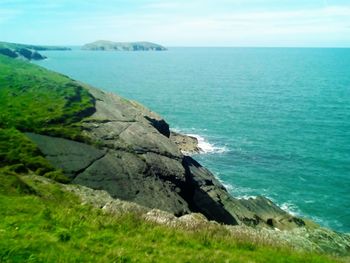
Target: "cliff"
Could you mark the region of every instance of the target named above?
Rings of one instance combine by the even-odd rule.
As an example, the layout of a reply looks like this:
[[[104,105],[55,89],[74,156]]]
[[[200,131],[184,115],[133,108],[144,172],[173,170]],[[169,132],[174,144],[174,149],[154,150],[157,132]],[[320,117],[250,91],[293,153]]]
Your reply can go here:
[[[95,113],[82,121],[83,134],[99,144],[99,148],[89,145],[60,138],[51,137],[30,133],[25,134],[36,143],[43,154],[55,167],[63,169],[64,173],[76,184],[84,185],[94,189],[104,189],[113,197],[134,202],[147,207],[160,209],[180,216],[192,212],[199,212],[205,215],[208,219],[227,224],[236,224],[261,225],[282,228],[291,228],[304,225],[303,221],[290,215],[279,208],[270,201],[262,197],[256,199],[240,200],[232,198],[219,181],[207,170],[189,156],[184,156],[176,145],[169,137],[170,133],[168,124],[161,117],[138,104],[124,99],[114,94],[110,94],[88,87],[88,91],[95,99]]]
[[[29,45],[13,43],[4,42],[0,42],[0,54],[3,55],[13,58],[18,58],[30,60],[41,60],[46,58],[46,57],[42,55],[37,51],[58,50],[70,50],[70,48],[53,46],[43,46]]]
[[[62,169],[64,175],[73,183],[84,185],[94,189],[104,189],[113,197],[135,202],[141,205],[170,212],[176,215],[182,215],[192,212],[200,212],[209,219],[222,223],[235,225],[239,224],[258,225],[288,229],[304,225],[303,220],[294,217],[279,208],[270,201],[262,197],[256,199],[242,200],[233,198],[213,175],[193,159],[182,154],[179,147],[172,139],[168,124],[161,117],[135,102],[129,101],[114,94],[109,94],[33,65],[19,61],[3,58],[1,82],[1,104],[0,108],[2,115],[0,122],[3,128],[17,128],[38,147],[42,155],[53,168],[48,170]]]
[[[162,51],[166,50],[166,48],[160,45],[154,43],[148,42],[115,42],[103,40],[99,40],[91,43],[86,44],[81,48],[84,50],[90,50],[97,51],[95,50],[104,51]]]

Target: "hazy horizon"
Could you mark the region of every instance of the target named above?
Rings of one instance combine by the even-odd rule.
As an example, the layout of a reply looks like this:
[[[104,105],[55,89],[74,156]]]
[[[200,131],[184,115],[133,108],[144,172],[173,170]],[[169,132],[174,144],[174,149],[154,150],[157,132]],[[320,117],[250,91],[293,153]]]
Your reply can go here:
[[[203,1],[195,0],[191,1],[177,0],[172,1],[146,0],[135,1],[115,0],[104,3],[97,1],[82,1],[54,0],[45,2],[38,0],[27,1],[23,0],[3,0],[0,4],[0,41],[36,44],[79,46],[100,39],[122,42],[138,41],[143,40],[157,43],[169,47],[324,47],[350,47],[350,2],[343,0],[335,0],[331,2],[326,0],[295,1],[287,0],[283,2],[274,0],[233,0]]]

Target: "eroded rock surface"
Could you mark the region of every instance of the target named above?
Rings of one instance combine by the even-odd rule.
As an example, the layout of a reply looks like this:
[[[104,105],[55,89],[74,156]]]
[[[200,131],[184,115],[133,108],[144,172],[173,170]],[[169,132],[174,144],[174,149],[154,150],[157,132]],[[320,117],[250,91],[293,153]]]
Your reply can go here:
[[[94,114],[85,120],[82,125],[85,135],[89,137],[99,145],[99,149],[93,146],[58,138],[32,134],[27,134],[39,147],[53,165],[64,170],[75,183],[94,189],[107,191],[112,197],[133,202],[145,207],[165,211],[177,216],[181,216],[192,213],[202,213],[207,219],[230,225],[246,224],[254,226],[259,225],[273,228],[290,229],[303,225],[303,221],[290,215],[265,198],[242,200],[233,198],[213,175],[192,158],[182,154],[178,144],[172,140],[168,124],[158,115],[135,102],[126,100],[116,95],[88,87],[89,91],[96,99],[96,110]]]
[[[53,137],[31,133],[25,133],[32,141],[36,143],[42,152],[49,161],[56,167],[63,169],[65,173],[70,179],[74,179],[77,175],[81,173],[90,166],[106,155],[107,149],[101,150],[89,145],[82,143],[64,139],[62,138]]]
[[[172,131],[170,133],[170,138],[178,147],[183,154],[188,155],[198,153],[200,153],[201,150],[198,145],[198,139],[195,137],[187,135],[185,135]]]

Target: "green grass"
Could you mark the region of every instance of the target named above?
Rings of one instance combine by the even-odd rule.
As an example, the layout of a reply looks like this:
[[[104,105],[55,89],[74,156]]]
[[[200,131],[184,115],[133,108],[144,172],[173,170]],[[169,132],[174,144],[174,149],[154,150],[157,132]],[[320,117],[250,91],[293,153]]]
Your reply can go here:
[[[218,227],[189,230],[174,229],[150,223],[133,214],[127,214],[117,217],[112,215],[104,214],[99,210],[86,205],[81,205],[77,197],[60,189],[57,185],[36,182],[28,178],[3,169],[0,174],[0,262],[337,262],[336,259],[317,254],[296,252],[287,248],[257,244],[233,237],[228,231]]]
[[[0,162],[0,167],[10,166],[15,170],[23,169],[33,171],[40,175],[44,175],[62,181],[67,181],[60,171],[56,171],[45,159],[37,148],[22,132],[32,132],[71,139],[78,141],[89,142],[89,139],[83,136],[79,125],[80,121],[94,112],[94,99],[82,85],[61,74],[55,73],[40,67],[24,61],[13,59],[0,55]]]
[[[4,129],[0,128],[0,168],[5,168],[12,171],[17,172],[23,172],[32,171],[37,174],[53,179],[60,182],[69,182],[68,178],[64,176],[62,171],[55,169],[42,154],[35,144],[27,137],[25,135],[14,128]]]
[[[78,122],[87,115],[91,114],[94,108],[94,99],[81,85],[65,76],[52,72],[35,65],[25,62],[5,57],[0,55],[0,127],[5,128],[14,127],[22,131],[49,132],[61,133],[65,136],[72,137],[77,136],[79,132],[76,127],[70,125]]]

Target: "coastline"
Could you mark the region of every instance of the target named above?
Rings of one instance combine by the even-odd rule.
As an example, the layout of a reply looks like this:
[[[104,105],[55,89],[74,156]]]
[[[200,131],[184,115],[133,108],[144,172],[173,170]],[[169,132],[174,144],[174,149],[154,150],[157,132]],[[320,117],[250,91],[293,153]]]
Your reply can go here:
[[[199,140],[192,136],[171,133],[169,125],[157,114],[136,102],[127,100],[115,94],[107,93],[78,82],[67,86],[80,90],[80,94],[82,90],[88,91],[90,102],[94,102],[94,108],[89,108],[89,112],[84,109],[78,113],[83,114],[77,123],[83,132],[84,138],[89,138],[89,143],[83,141],[79,142],[71,138],[64,138],[49,131],[45,134],[40,134],[40,130],[33,133],[24,133],[40,150],[45,158],[57,169],[62,169],[71,182],[97,190],[105,190],[112,198],[135,202],[139,205],[164,211],[179,217],[198,212],[205,216],[209,221],[215,221],[221,224],[230,225],[246,226],[252,229],[267,229],[279,232],[284,231],[297,235],[301,235],[311,242],[306,236],[312,234],[314,239],[323,242],[324,231],[318,226],[308,221],[289,214],[277,206],[267,198],[261,197],[240,200],[232,197],[212,173],[190,157],[180,153],[185,150],[199,153]],[[326,233],[339,243],[326,242],[326,248],[344,252],[343,244],[349,245],[350,239],[347,235],[342,235],[327,229]],[[72,96],[71,100],[77,100],[77,96]],[[13,64],[20,63],[13,60]]]

